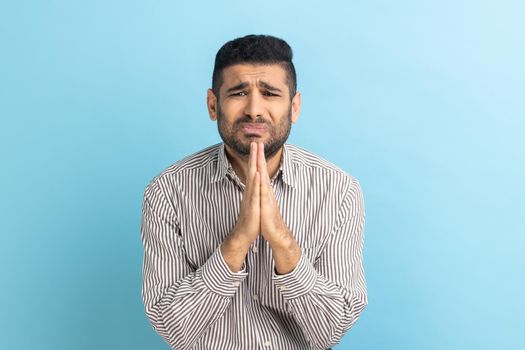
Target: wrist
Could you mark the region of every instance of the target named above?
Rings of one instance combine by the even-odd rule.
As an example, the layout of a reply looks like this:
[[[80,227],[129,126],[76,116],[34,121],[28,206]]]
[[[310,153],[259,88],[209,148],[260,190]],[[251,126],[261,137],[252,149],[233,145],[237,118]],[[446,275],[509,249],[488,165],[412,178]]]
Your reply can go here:
[[[239,235],[237,235],[233,232],[224,240],[220,246],[220,251],[223,258],[225,262],[229,268],[232,272],[236,272],[240,271],[244,262],[249,249],[251,243],[243,237]]]
[[[233,229],[223,242],[223,244],[226,244],[233,249],[242,251],[246,250],[246,253],[254,240],[242,231],[234,227]]]
[[[292,237],[291,239],[287,239],[273,245],[272,248],[275,265],[275,270],[276,274],[280,275],[289,273],[295,269],[299,262],[301,257],[301,250],[296,241]]]

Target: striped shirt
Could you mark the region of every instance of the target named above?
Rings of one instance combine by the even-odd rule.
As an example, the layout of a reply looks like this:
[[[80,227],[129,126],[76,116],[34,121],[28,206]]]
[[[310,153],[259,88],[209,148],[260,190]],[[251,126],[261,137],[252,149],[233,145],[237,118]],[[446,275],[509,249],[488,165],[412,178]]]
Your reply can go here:
[[[284,275],[275,275],[271,248],[261,235],[253,242],[241,271],[234,273],[227,266],[218,247],[235,225],[239,213],[244,186],[235,173],[225,154],[223,143],[207,148],[172,165],[154,178],[145,189],[142,214],[141,237],[144,249],[142,296],[146,314],[153,327],[173,349],[326,349],[338,343],[343,335],[356,321],[367,303],[367,298],[362,255],[365,213],[361,189],[357,180],[318,156],[292,145],[285,144],[279,169],[272,179],[272,186],[283,218],[301,248],[301,258],[293,271]]]

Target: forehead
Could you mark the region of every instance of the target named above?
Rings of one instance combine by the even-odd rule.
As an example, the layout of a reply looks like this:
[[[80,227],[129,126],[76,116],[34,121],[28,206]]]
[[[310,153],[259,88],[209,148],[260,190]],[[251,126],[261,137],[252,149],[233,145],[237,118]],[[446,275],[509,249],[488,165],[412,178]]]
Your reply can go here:
[[[280,64],[246,64],[235,64],[224,69],[222,73],[223,82],[223,86],[226,87],[244,82],[256,84],[260,80],[280,86],[286,86],[287,82],[287,77],[285,69]]]

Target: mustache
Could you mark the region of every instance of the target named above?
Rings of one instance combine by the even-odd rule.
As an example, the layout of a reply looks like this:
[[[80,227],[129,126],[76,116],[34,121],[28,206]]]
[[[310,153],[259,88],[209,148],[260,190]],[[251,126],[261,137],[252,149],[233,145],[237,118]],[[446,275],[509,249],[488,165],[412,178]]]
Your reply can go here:
[[[234,125],[237,126],[244,123],[254,123],[269,124],[269,122],[265,119],[261,117],[257,117],[254,121],[251,117],[248,116],[244,116],[235,121]]]

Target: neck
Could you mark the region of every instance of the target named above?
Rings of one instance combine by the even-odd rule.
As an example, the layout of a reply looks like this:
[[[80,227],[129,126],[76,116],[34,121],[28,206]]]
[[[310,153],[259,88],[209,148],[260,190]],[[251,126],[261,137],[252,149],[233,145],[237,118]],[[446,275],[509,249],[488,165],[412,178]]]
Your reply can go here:
[[[233,150],[228,145],[224,144],[225,148],[225,152],[228,159],[233,169],[243,184],[247,184],[248,167],[249,155],[240,155]],[[266,159],[267,169],[270,178],[273,178],[278,170],[281,162],[283,147],[282,147],[269,158]]]

